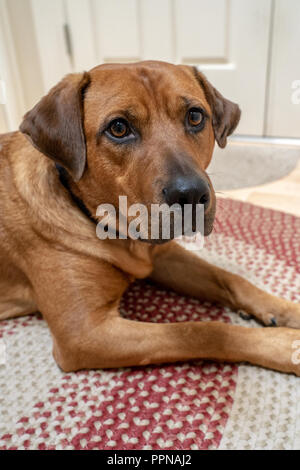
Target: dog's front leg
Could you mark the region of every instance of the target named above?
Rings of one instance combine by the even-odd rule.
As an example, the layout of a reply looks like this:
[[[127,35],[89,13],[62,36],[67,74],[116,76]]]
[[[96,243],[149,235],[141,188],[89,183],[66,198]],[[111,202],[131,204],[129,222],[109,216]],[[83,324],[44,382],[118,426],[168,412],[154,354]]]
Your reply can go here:
[[[87,322],[78,329],[75,335],[67,335],[61,343],[54,340],[54,357],[63,370],[70,371],[87,368],[105,368],[131,366],[141,366],[152,364],[198,359],[202,358],[230,362],[238,362],[242,361],[285,372],[294,373],[300,376],[300,366],[293,358],[296,342],[300,337],[296,330],[284,328],[270,329],[249,328],[217,322],[187,322],[167,324],[158,324],[133,321],[121,318],[116,311],[111,311],[106,320],[101,319],[101,312],[88,316]]]
[[[267,326],[285,326],[293,328],[300,328],[300,305],[269,294],[258,288],[243,278],[208,263],[191,252],[186,250],[174,241],[165,246],[157,247],[154,252],[154,270],[151,276],[154,280],[171,288],[180,293],[229,307],[236,311],[242,311],[255,317]]]
[[[48,248],[43,251],[36,251],[34,257],[30,257],[30,266],[29,275],[33,286],[38,307],[49,324],[53,339],[53,350],[55,359],[63,370],[70,371],[86,368],[103,368],[140,365],[204,358],[226,361],[243,361],[300,375],[300,365],[292,361],[295,341],[300,339],[299,331],[285,328],[271,329],[248,328],[217,322],[186,322],[170,324],[158,324],[133,321],[122,318],[118,310],[119,301],[129,282],[128,276],[108,263],[93,258],[65,252]]]

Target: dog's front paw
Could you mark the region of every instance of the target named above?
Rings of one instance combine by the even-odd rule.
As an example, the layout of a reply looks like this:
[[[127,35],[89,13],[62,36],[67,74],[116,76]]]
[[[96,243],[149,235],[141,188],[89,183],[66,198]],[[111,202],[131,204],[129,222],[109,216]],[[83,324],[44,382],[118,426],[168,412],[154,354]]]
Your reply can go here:
[[[278,306],[278,310],[276,309],[268,316],[266,324],[270,326],[282,326],[292,328],[300,329],[300,304],[296,304],[288,301],[284,301],[281,305]]]
[[[271,327],[282,326],[292,328],[300,329],[300,304],[296,304],[279,298],[277,302],[264,312],[260,311],[250,314],[244,310],[239,310],[239,316],[245,320],[249,320],[254,317],[266,326]]]

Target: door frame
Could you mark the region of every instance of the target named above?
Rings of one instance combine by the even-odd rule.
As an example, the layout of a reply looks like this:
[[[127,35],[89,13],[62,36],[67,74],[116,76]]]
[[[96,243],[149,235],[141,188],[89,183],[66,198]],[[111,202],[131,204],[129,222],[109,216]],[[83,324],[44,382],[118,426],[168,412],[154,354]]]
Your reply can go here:
[[[16,56],[13,37],[9,17],[7,5],[7,0],[0,0],[0,79],[2,79],[4,83],[5,93],[5,103],[0,104],[1,110],[2,124],[5,128],[4,131],[12,131],[17,129],[25,112],[25,106],[21,75],[19,72]]]

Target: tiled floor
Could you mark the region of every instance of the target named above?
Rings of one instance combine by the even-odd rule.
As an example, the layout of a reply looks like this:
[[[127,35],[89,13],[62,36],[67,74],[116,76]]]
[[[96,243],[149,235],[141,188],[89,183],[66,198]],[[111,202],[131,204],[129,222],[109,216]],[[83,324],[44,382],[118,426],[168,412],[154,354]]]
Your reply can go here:
[[[220,197],[229,197],[240,200],[250,202],[254,204],[290,213],[300,217],[300,162],[299,160],[297,167],[288,175],[274,182],[255,187],[250,187],[242,189],[230,190],[223,191],[223,195],[217,195]]]

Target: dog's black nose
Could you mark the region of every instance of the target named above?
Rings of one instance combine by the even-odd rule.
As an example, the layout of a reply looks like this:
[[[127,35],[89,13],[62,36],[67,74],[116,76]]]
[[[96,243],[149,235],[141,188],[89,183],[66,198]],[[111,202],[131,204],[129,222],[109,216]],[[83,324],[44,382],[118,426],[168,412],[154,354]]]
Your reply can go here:
[[[190,204],[194,205],[199,204],[204,204],[204,207],[207,208],[209,204],[210,200],[210,191],[208,183],[197,175],[193,176],[184,176],[178,177],[170,182],[170,184],[163,189],[163,193],[166,201],[168,205],[172,205],[178,203],[183,209],[185,204]]]

